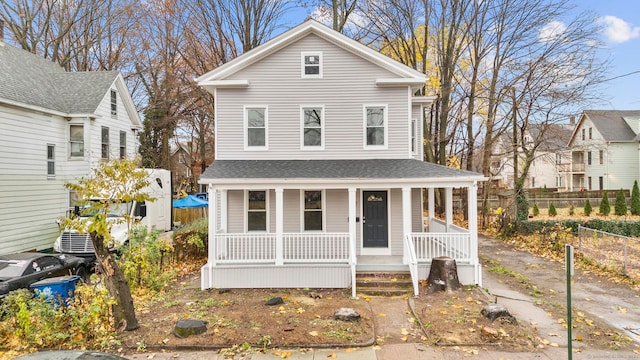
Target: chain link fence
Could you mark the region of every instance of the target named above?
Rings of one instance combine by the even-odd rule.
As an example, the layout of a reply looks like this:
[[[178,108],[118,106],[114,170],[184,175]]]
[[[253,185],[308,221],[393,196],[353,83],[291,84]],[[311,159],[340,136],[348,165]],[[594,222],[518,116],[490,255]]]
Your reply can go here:
[[[583,256],[583,261],[590,261],[603,268],[620,273],[624,274],[634,279],[640,279],[640,239],[636,238],[623,236],[581,226],[579,226],[578,231],[577,244],[573,244],[577,247],[577,252]]]

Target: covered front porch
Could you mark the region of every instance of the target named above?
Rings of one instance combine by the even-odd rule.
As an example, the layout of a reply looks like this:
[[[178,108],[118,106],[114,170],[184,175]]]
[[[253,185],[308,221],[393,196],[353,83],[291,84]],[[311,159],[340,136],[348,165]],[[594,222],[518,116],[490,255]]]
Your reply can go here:
[[[359,271],[410,271],[414,288],[414,294],[418,294],[418,280],[427,278],[432,257],[446,256],[456,259],[460,280],[466,284],[481,284],[481,275],[477,252],[477,182],[481,177],[473,173],[461,172],[476,175],[469,178],[429,178],[425,177],[411,178],[312,178],[280,179],[262,178],[258,180],[235,177],[233,181],[217,181],[208,185],[209,201],[209,236],[208,261],[201,271],[201,288],[351,288],[353,297],[357,294],[355,276]],[[453,224],[453,188],[466,188],[470,229],[464,229]],[[445,209],[444,219],[435,219],[435,192],[443,188]],[[423,217],[424,194],[427,199],[428,217]],[[264,228],[256,229],[256,219],[264,221]]]

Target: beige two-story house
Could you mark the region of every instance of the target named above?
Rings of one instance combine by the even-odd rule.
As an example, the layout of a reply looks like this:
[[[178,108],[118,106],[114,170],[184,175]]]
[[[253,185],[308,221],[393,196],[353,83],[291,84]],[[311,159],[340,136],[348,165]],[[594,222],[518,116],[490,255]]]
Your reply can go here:
[[[209,196],[209,259],[201,272],[202,288],[273,287],[311,287],[328,288],[351,287],[355,297],[355,274],[367,270],[406,270],[411,272],[416,294],[418,281],[427,277],[431,259],[440,256],[456,258],[461,282],[469,284],[481,284],[481,275],[477,252],[477,223],[476,214],[477,182],[484,180],[483,175],[423,162],[422,127],[424,110],[433,99],[414,95],[426,82],[424,75],[314,21],[309,20],[197,79],[199,84],[214,95],[216,106],[216,159],[200,178],[200,183],[207,185]],[[468,195],[469,229],[453,225],[452,199],[453,188],[466,188]],[[435,189],[443,189],[447,212],[442,220],[433,217]],[[429,218],[423,219],[423,192],[427,193]]]

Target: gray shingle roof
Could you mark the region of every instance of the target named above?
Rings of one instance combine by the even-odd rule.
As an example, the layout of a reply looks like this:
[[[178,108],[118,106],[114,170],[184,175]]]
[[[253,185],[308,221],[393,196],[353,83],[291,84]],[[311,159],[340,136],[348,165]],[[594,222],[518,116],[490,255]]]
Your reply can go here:
[[[4,43],[0,41],[0,73],[2,77],[0,89],[0,98],[70,114],[75,113],[94,113],[100,103],[118,75],[118,71],[76,72],[67,72],[58,65],[39,56]]]
[[[366,160],[217,160],[202,174],[201,179],[303,179],[387,179],[428,178],[457,178],[466,180],[470,177],[481,178],[481,174],[468,171],[455,169],[431,163],[419,161],[414,159],[368,159]]]
[[[596,128],[606,141],[633,141],[637,134],[632,130],[624,119],[626,117],[640,118],[640,110],[585,110],[584,113],[593,123]]]

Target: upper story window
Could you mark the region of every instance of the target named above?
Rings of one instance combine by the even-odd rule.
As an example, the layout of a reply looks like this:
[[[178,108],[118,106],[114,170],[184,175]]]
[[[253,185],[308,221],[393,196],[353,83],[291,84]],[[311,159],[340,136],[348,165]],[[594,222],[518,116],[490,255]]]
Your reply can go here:
[[[73,124],[69,126],[70,142],[70,157],[84,157],[84,126],[81,124]]]
[[[125,159],[126,157],[126,135],[127,135],[125,131],[120,131],[119,152],[119,158],[121,159]]]
[[[582,140],[585,140],[585,129],[583,129],[585,128],[581,129],[581,136]]]
[[[587,164],[590,165],[592,164],[592,153],[593,152],[589,151],[587,153]]]
[[[302,149],[316,149],[320,150],[324,149],[324,108],[320,106],[301,107],[302,125]]]
[[[110,93],[110,103],[111,115],[113,118],[117,117],[117,93],[115,90],[111,90]]]
[[[302,68],[301,70],[302,74],[301,78],[322,78],[323,73],[322,58],[322,52],[303,52],[301,55]]]
[[[245,123],[246,129],[245,144],[245,148],[252,149],[264,149],[268,148],[267,140],[268,136],[268,122],[267,107],[245,107]]]
[[[411,150],[412,154],[416,154],[417,152],[417,119],[416,121],[415,119],[411,121]]]
[[[599,150],[599,164],[602,165],[603,165],[604,161],[604,154],[603,150]]]
[[[387,147],[387,110],[386,106],[372,105],[365,105],[364,109],[365,125],[365,147]]]
[[[591,126],[588,130],[588,135],[589,139],[592,139],[592,130]]]
[[[47,144],[47,176],[51,177],[55,176],[55,145],[53,144]]]
[[[109,159],[109,128],[103,126],[101,129],[101,158],[107,160]]]
[[[267,196],[266,191],[247,191],[247,231],[267,231]]]
[[[322,231],[324,227],[323,226],[323,192],[320,190],[316,190],[312,191],[303,191],[304,211],[303,218],[304,231]]]

